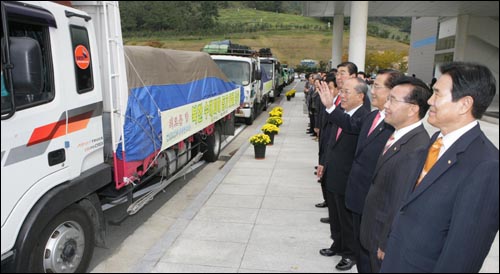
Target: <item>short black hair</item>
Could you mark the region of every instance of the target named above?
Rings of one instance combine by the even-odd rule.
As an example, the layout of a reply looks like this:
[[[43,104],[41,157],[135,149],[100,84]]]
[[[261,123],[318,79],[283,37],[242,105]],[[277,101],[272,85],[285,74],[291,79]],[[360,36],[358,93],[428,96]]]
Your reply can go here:
[[[466,96],[471,96],[473,100],[472,114],[475,119],[480,119],[491,103],[496,93],[496,81],[489,68],[481,64],[464,62],[452,62],[441,66],[440,70],[443,75],[446,74],[452,78],[452,101],[456,102],[458,100]]]
[[[342,67],[347,67],[348,71],[350,75],[354,74],[357,75],[358,69],[356,65],[354,63],[350,62],[342,62],[341,64],[337,65],[337,68]]]
[[[335,75],[329,74],[328,74],[325,80],[327,83],[332,82],[334,83],[334,87],[337,87],[336,79]]]
[[[387,74],[388,76],[385,82],[384,83],[385,86],[391,89],[395,86],[395,82],[401,77],[405,75],[399,71],[392,69],[382,69],[377,72],[377,75],[383,75]]]
[[[432,95],[432,93],[428,86],[421,79],[414,77],[405,76],[401,76],[394,82],[394,87],[400,85],[408,85],[412,86],[411,93],[404,98],[405,102],[411,103],[419,106],[419,118],[422,119],[424,118],[430,106],[429,106],[427,102]]]

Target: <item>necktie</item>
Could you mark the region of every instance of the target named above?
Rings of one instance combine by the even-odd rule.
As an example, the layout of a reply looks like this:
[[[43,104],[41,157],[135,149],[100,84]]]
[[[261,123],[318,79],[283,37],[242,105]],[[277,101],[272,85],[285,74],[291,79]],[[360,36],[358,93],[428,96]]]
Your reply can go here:
[[[394,135],[391,135],[391,136],[388,140],[385,146],[383,152],[383,156],[387,151],[390,147],[391,147],[394,142],[395,138],[394,139]]]
[[[416,188],[436,162],[441,148],[443,146],[442,137],[440,137],[433,143],[428,152],[427,158],[423,169],[415,186]]]
[[[342,131],[342,128],[338,127],[337,136],[336,134],[336,139],[337,141]]]
[[[340,102],[340,96],[337,96],[337,98],[334,103],[336,107],[337,106],[338,106]]]
[[[373,121],[372,125],[368,133],[368,136],[372,133],[378,123],[379,120],[381,116],[380,113],[380,111],[379,111],[376,116],[374,120]]]

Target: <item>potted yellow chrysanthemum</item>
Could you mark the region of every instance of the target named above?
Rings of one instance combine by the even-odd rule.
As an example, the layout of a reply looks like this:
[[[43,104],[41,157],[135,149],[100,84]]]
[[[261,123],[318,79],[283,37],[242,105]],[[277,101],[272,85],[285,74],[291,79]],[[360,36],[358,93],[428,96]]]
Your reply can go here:
[[[268,145],[273,145],[274,143],[274,136],[279,133],[279,129],[276,125],[272,124],[265,124],[261,129],[263,133],[269,136],[271,140],[270,144]]]
[[[269,112],[269,116],[272,117],[282,117],[282,111],[279,111],[281,110],[274,108],[276,109],[274,109]]]
[[[263,133],[262,133],[254,135],[250,138],[250,142],[253,146],[254,144],[255,159],[264,159],[265,157],[265,153],[266,147],[270,142],[271,144],[271,140],[269,136]]]
[[[281,118],[277,117],[271,117],[267,119],[266,123],[272,124],[277,126],[278,127],[283,124],[283,120]]]

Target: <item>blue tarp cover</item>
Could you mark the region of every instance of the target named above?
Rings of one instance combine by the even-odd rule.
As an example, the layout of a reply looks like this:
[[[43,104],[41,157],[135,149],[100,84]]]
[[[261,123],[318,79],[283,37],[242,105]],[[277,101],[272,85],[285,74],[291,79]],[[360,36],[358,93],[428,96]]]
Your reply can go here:
[[[126,161],[138,161],[143,160],[161,147],[162,139],[161,112],[178,107],[220,95],[235,89],[237,86],[230,82],[207,53],[198,52],[180,51],[136,46],[125,46],[127,73],[129,92],[124,128],[124,139],[126,150]],[[117,157],[122,160],[122,148],[120,143],[117,149]]]

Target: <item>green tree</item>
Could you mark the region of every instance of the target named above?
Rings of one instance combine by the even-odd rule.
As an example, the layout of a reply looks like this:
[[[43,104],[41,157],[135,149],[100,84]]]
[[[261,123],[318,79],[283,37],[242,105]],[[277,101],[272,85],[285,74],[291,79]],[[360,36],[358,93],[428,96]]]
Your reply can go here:
[[[200,16],[199,21],[201,30],[202,29],[209,29],[215,26],[217,22],[217,19],[219,16],[217,4],[216,2],[208,1],[201,1],[200,8]]]

